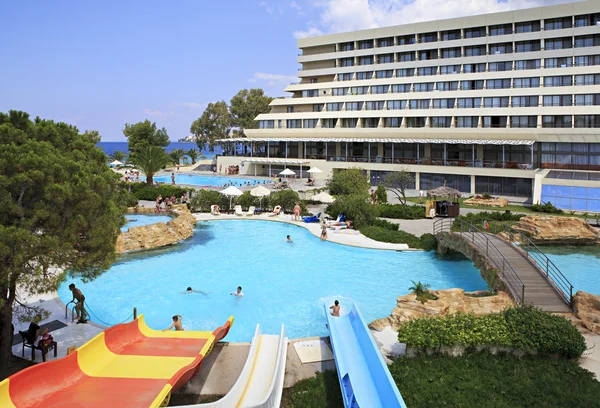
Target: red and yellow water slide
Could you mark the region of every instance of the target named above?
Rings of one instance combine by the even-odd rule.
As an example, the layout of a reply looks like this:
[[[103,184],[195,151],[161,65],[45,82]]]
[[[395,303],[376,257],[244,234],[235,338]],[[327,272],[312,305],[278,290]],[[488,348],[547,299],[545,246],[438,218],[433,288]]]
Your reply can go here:
[[[204,358],[212,351],[214,344],[226,336],[233,322],[233,316],[222,326],[213,331],[175,331],[163,332],[150,329],[141,315],[130,323],[114,326],[101,333],[66,357],[34,366],[19,372],[0,383],[0,408],[31,408],[35,407],[54,408],[62,407],[113,408],[159,407],[168,402],[172,391],[177,390],[198,373]]]

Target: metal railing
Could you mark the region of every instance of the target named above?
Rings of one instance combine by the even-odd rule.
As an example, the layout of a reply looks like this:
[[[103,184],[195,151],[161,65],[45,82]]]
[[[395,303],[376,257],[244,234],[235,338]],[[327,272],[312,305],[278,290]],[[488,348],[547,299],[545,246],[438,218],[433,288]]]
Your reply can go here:
[[[507,230],[513,243],[518,242],[519,247],[523,250],[527,259],[540,271],[542,275],[553,287],[565,302],[571,305],[573,294],[573,286],[554,263],[543,253],[540,248],[531,241],[531,239],[519,231],[506,224],[502,224]],[[513,238],[514,234],[518,237],[518,241]]]
[[[525,290],[525,285],[520,278],[509,262],[489,238],[487,234],[476,226],[461,219],[438,219],[433,222],[433,234],[436,235],[443,232],[453,232],[458,233],[478,248],[481,252],[485,254],[486,258],[494,264],[501,278],[505,283],[513,297],[519,304],[524,304]],[[452,227],[455,220],[459,225],[458,231],[453,231]]]

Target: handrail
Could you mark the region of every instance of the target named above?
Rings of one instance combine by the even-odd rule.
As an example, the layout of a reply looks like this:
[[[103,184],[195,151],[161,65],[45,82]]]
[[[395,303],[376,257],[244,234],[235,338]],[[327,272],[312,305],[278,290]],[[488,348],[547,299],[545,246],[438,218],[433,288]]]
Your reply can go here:
[[[520,304],[524,304],[525,290],[525,285],[520,278],[510,263],[489,238],[486,233],[474,225],[459,218],[452,219],[438,219],[433,222],[433,235],[446,231],[452,231],[453,222],[458,220],[461,235],[468,239],[485,253],[486,257],[495,265],[500,274],[500,276],[506,284],[514,299]]]
[[[558,268],[529,237],[509,225],[502,223],[503,226],[509,230],[511,241],[515,242],[511,235],[517,235],[519,239],[519,246],[524,250],[526,258],[537,268],[542,272],[542,276],[553,286],[558,293],[568,304],[572,304],[573,292],[573,286],[570,282]]]

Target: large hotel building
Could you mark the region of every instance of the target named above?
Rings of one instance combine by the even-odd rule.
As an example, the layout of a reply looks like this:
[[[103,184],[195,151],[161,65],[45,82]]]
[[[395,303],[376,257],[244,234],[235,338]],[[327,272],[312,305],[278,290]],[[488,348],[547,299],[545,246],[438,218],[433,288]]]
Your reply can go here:
[[[533,202],[550,202],[565,210],[600,211],[600,0],[582,2],[328,35],[298,40],[299,81],[286,87],[291,96],[273,100],[270,112],[256,117],[260,128],[244,130],[247,137],[229,140],[242,143],[244,147],[218,159],[223,166],[239,165],[243,175],[272,175],[288,167],[305,177],[308,167],[316,167],[324,172],[315,176],[325,179],[338,169],[356,167],[365,168],[374,186],[390,172],[407,169],[415,175],[415,189],[430,189],[445,184],[468,194],[488,193]]]

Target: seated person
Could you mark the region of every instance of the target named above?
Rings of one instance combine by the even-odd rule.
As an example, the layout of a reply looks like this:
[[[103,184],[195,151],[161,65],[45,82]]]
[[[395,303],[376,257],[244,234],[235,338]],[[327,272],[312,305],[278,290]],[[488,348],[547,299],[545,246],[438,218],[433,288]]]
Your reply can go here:
[[[26,339],[28,343],[33,344],[37,341],[38,337],[45,335],[49,332],[47,328],[43,329],[40,328],[39,323],[42,319],[42,315],[36,315],[33,320],[30,324],[27,332],[28,338]]]

